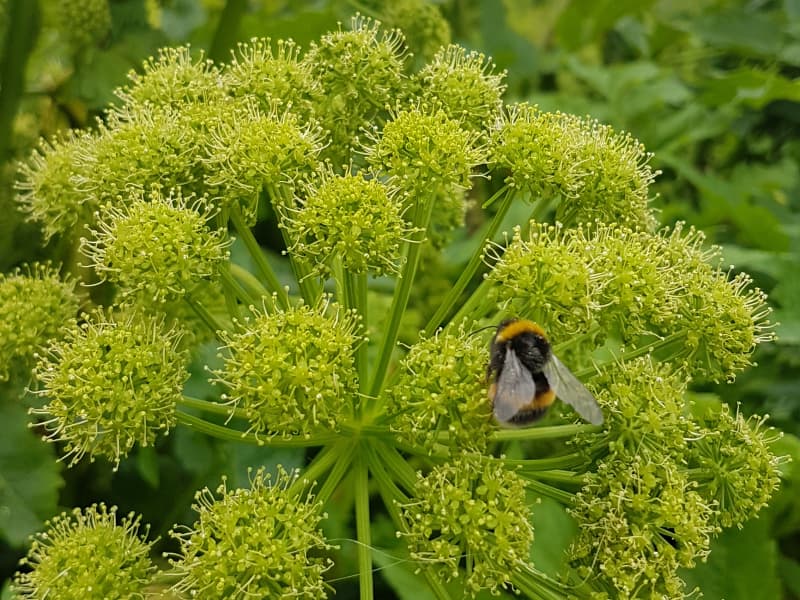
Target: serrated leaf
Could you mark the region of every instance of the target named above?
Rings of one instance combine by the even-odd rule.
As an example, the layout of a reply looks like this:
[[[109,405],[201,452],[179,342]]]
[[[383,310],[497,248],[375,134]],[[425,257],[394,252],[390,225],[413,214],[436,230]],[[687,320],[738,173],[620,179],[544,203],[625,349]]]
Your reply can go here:
[[[40,529],[43,521],[57,512],[58,490],[63,484],[58,463],[52,446],[43,442],[29,429],[27,412],[22,406],[15,404],[0,404],[0,421],[3,431],[0,437],[0,534],[11,546],[22,546],[30,535]]]

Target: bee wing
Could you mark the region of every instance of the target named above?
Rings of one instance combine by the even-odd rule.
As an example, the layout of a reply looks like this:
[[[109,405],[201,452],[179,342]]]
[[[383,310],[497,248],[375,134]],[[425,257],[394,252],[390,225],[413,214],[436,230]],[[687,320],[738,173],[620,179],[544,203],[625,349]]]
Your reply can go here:
[[[530,371],[523,366],[513,350],[508,347],[501,372],[497,380],[493,401],[495,418],[501,422],[507,422],[523,407],[532,403],[536,390],[536,386]]]
[[[543,372],[555,394],[560,399],[573,407],[582,418],[595,425],[603,424],[604,418],[602,412],[596,400],[589,390],[583,385],[555,355],[551,354],[550,358],[543,367]]]

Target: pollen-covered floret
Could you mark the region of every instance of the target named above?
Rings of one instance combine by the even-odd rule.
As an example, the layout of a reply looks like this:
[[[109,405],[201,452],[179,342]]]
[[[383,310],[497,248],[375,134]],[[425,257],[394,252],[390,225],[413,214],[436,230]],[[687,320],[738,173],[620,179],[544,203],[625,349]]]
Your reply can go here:
[[[35,263],[24,269],[18,269],[9,274],[0,274],[0,382],[5,381],[17,372],[21,375],[33,367],[35,354],[46,346],[51,340],[60,338],[75,321],[78,311],[79,299],[75,291],[75,282],[69,278],[62,279],[54,268],[48,264]]]
[[[156,189],[148,194],[134,191],[115,205],[106,205],[100,212],[91,239],[82,239],[81,251],[87,256],[98,275],[119,285],[124,296],[137,296],[146,302],[161,303],[181,298],[203,281],[213,281],[229,255],[227,247],[231,244],[222,231],[209,229],[209,220],[216,214],[205,199],[183,198],[179,191],[166,196]]]
[[[320,427],[335,430],[340,419],[352,411],[357,384],[354,362],[354,349],[361,340],[357,334],[357,322],[353,314],[340,309],[326,300],[315,306],[301,305],[284,310],[257,311],[234,332],[221,334],[224,342],[224,367],[214,372],[216,382],[224,384],[226,390],[222,398],[243,412],[253,433],[269,435],[309,435]]]
[[[172,587],[176,592],[210,600],[243,600],[251,598],[294,598],[312,600],[327,598],[328,589],[322,576],[333,564],[319,554],[330,548],[319,526],[321,520],[326,517],[310,492],[308,482],[299,480],[297,473],[288,474],[280,465],[276,477],[262,469],[250,474],[250,487],[246,489],[229,489],[225,478],[215,493],[206,488],[196,494],[194,508],[198,515],[195,523],[188,527],[176,527],[172,534],[180,544],[180,554],[170,559],[181,580]]]
[[[501,589],[512,590],[510,580],[516,568],[529,563],[530,547],[533,541],[533,530],[530,523],[530,509],[527,501],[524,481],[515,473],[503,467],[500,462],[484,456],[463,454],[449,462],[435,467],[427,474],[418,474],[414,498],[402,506],[406,530],[399,534],[407,540],[411,557],[446,581],[456,580],[462,583],[467,597],[473,598],[484,589],[496,595]]]
[[[61,443],[71,465],[87,454],[92,460],[101,455],[116,464],[137,444],[152,447],[158,435],[167,434],[176,422],[176,403],[180,400],[184,383],[188,378],[185,352],[178,350],[179,331],[165,328],[161,320],[132,309],[125,309],[118,313],[98,314],[68,331],[64,339],[53,341],[44,355],[40,357],[35,373],[42,385],[39,394],[47,400],[43,407],[30,410],[32,414],[43,417],[47,440]]]
[[[45,531],[35,534],[27,555],[20,564],[32,570],[16,573],[13,588],[18,598],[26,600],[49,598],[68,600],[84,600],[88,598],[99,598],[118,600],[145,597],[145,587],[150,583],[156,568],[149,556],[152,544],[146,541],[148,527],[140,533],[140,517],[130,514],[118,520],[116,507],[107,508],[103,503],[59,515],[45,523]]]
[[[463,329],[449,328],[413,345],[401,362],[400,376],[388,392],[387,412],[392,418],[392,428],[399,434],[426,449],[431,449],[437,440],[462,448],[486,449],[490,432],[495,428],[491,419],[491,409],[486,390],[485,372],[488,356],[486,345],[479,336],[472,335]]]

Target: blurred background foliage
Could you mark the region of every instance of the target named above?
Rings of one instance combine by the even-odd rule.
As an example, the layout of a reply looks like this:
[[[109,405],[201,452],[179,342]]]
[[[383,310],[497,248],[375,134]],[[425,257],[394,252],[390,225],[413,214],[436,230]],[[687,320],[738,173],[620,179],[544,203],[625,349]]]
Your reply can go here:
[[[547,110],[587,114],[639,138],[655,156],[652,164],[663,172],[653,187],[664,226],[682,219],[706,232],[711,243],[721,244],[732,271],[747,270],[771,297],[779,340],[759,349],[759,366],[740,376],[735,384],[694,390],[696,404],[727,402],[746,413],[770,414],[772,424],[787,433],[774,450],[796,459],[784,466],[783,485],[767,512],[740,531],[728,531],[715,542],[709,560],[684,576],[710,599],[781,598],[800,597],[800,369],[800,0],[462,0],[377,2],[252,0],[0,0],[0,272],[37,259],[62,262],[72,256],[74,240],[53,240],[45,246],[41,233],[16,211],[13,186],[17,161],[26,158],[40,136],[51,136],[66,129],[94,127],[128,73],[164,45],[188,44],[215,60],[226,61],[236,43],[257,36],[292,38],[303,47],[358,11],[406,32],[413,53],[425,59],[447,38],[493,57],[499,68],[508,70],[508,101],[527,100]],[[246,484],[246,467],[257,464],[295,466],[305,462],[304,452],[244,447],[210,440],[179,429],[158,448],[141,449],[115,473],[105,464],[84,463],[68,471],[55,461],[56,453],[27,428],[24,376],[0,386],[0,575],[5,581],[15,569],[30,534],[59,509],[102,501],[139,512],[161,538],[174,522],[189,520],[193,491],[216,482],[224,471],[232,485]],[[544,572],[557,572],[562,551],[575,533],[575,523],[552,501],[536,505],[534,561]],[[440,273],[456,276],[466,259],[481,217],[426,268],[426,312],[448,288]],[[414,565],[397,564],[390,554],[379,554],[381,597],[427,599],[411,574]],[[357,595],[356,564],[344,562],[333,575],[339,599]],[[351,537],[346,517],[333,513],[327,521],[328,538]],[[203,396],[206,374],[197,372],[188,393]],[[384,537],[375,544],[390,549],[395,535],[387,518]],[[355,555],[355,545],[342,541],[343,552]],[[213,365],[214,347],[203,360]],[[261,236],[269,246],[269,226]]]

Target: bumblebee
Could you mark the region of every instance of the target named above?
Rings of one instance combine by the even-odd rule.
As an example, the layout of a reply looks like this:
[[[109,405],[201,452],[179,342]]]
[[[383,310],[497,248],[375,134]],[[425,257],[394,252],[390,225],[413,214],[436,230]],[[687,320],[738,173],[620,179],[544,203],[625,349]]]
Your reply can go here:
[[[499,423],[514,426],[525,426],[541,418],[557,397],[573,407],[582,418],[595,425],[603,424],[603,415],[595,398],[554,354],[542,328],[532,321],[515,318],[502,321],[497,328],[490,347],[490,361],[487,367],[487,380],[491,380],[488,395],[493,404],[494,415]]]

